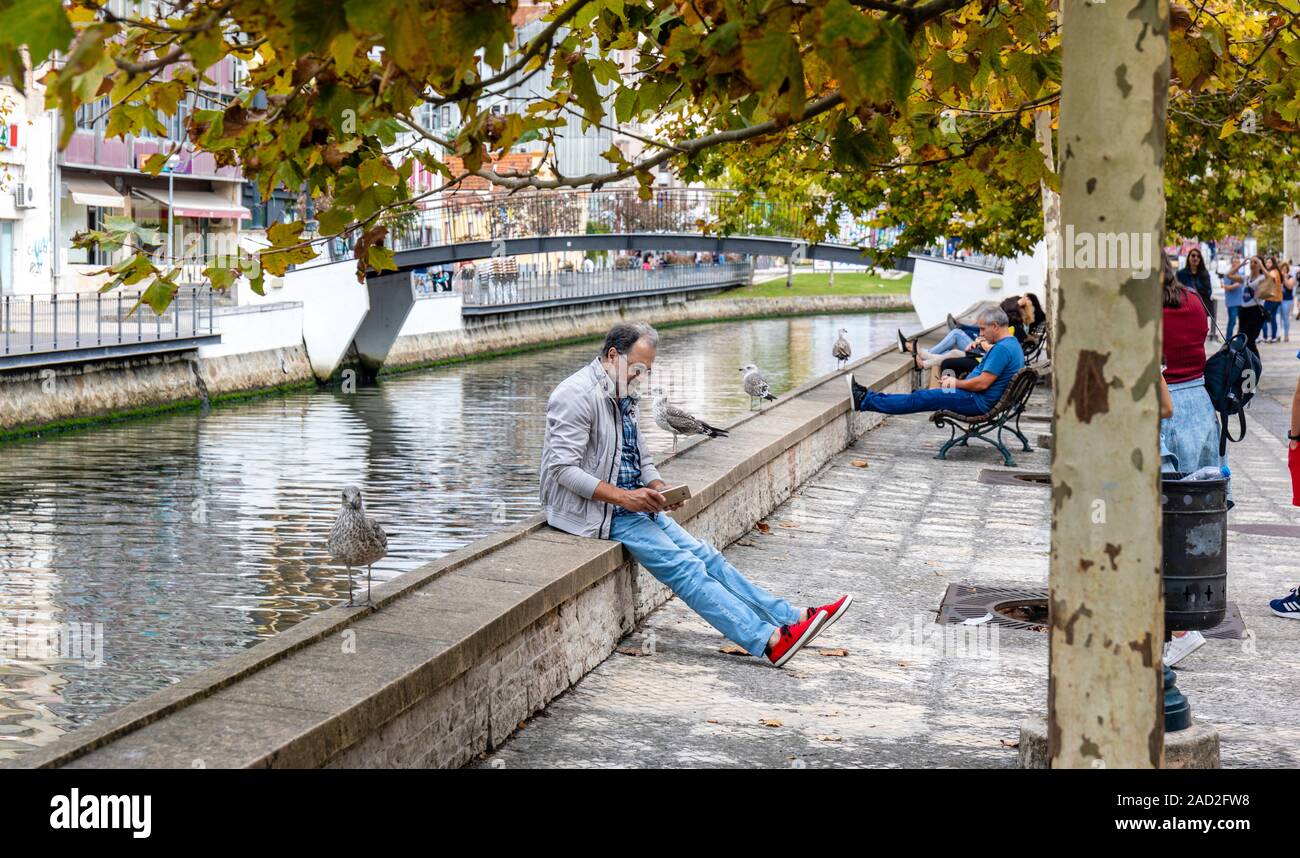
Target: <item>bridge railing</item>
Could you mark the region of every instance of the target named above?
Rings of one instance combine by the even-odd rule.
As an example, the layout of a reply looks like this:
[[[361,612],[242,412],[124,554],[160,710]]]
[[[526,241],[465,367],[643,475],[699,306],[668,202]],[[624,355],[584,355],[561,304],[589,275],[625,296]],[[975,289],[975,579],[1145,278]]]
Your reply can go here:
[[[725,225],[732,234],[800,236],[808,218],[814,216],[807,207],[784,202],[744,201],[733,191],[706,189],[669,189],[655,191],[649,200],[642,200],[634,189],[594,191],[547,191],[512,194],[458,193],[441,197],[435,205],[401,214],[388,221],[389,232],[383,245],[397,251],[457,243],[558,235],[655,232],[700,234],[718,231]],[[352,258],[354,237],[346,236],[327,243],[329,257],[336,261]]]
[[[753,270],[749,262],[728,262],[719,264],[673,265],[654,270],[632,269],[602,269],[588,272],[578,271],[526,272],[502,276],[466,268],[456,280],[462,292],[464,307],[475,308],[566,301],[591,301],[615,299],[642,294],[690,291],[747,282]]]
[[[84,293],[20,296],[6,295],[0,303],[0,355],[14,355],[66,351],[106,346],[187,339],[214,334],[212,289],[199,287],[182,287],[164,313],[159,315],[143,303],[131,313],[143,294],[119,289],[109,293]]]

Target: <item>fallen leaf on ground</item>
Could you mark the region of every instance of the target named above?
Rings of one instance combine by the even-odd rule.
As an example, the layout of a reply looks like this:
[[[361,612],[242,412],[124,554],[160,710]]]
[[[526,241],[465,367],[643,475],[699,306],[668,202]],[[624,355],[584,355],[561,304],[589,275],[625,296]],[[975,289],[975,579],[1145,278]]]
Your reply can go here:
[[[526,728],[527,725],[526,722],[521,720],[517,724],[517,729],[521,730]]]
[[[748,547],[752,547],[756,544],[751,541],[746,540],[742,539],[743,540],[739,540],[734,544],[741,546]]]
[[[1012,748],[1014,749],[1019,747],[1019,740],[1011,741],[1005,739],[1001,739],[1000,742],[1003,747]]]
[[[759,719],[759,723],[765,726],[774,728],[783,726],[782,722],[777,719],[765,719]]]
[[[778,526],[785,528],[798,528],[801,526],[796,523],[792,522],[781,522]]]
[[[738,655],[747,655],[749,654],[744,648],[734,644],[729,644],[719,648],[719,652],[727,654]]]
[[[715,724],[719,723],[718,719],[708,719],[707,718],[706,723]]]
[[[755,524],[755,529],[762,533],[767,534],[771,534],[771,527],[766,521],[760,521]]]
[[[646,656],[652,654],[635,647],[625,646],[616,647],[615,652],[626,655],[639,657],[642,656]]]
[[[842,741],[842,737],[838,736],[826,735],[824,736],[819,736],[818,739],[822,741],[831,742],[838,742]]]
[[[848,651],[843,648],[837,648],[833,649],[820,649],[820,655],[834,657],[844,657],[848,655]]]
[[[861,460],[855,459],[850,462],[851,466],[858,468],[868,468],[869,464],[865,460]]]

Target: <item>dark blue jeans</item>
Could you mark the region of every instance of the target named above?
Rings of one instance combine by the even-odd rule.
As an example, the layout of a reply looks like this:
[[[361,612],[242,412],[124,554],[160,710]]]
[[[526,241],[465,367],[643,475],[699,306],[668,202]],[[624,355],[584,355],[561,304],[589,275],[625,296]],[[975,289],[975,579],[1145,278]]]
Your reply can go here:
[[[1265,319],[1262,331],[1262,335],[1264,339],[1273,339],[1277,337],[1279,331],[1277,318],[1278,312],[1281,302],[1277,301],[1264,301],[1264,313]]]
[[[976,402],[976,394],[968,391],[940,388],[931,388],[904,394],[885,394],[869,390],[856,405],[857,410],[891,414],[904,414],[948,410],[967,415],[983,414],[987,409]]]
[[[1225,339],[1229,340],[1233,337],[1237,325],[1240,306],[1226,306],[1227,318],[1227,325],[1225,333]]]

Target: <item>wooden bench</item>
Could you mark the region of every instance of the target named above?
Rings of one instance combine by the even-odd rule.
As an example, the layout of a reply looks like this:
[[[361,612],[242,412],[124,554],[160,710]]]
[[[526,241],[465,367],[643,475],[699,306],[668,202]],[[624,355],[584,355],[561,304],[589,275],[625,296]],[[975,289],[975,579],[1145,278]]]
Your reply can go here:
[[[946,459],[947,450],[956,445],[968,446],[968,441],[973,438],[988,442],[1002,453],[1006,466],[1015,468],[1015,462],[1001,437],[1004,430],[1010,432],[1022,442],[1024,452],[1032,449],[1026,437],[1019,428],[1019,421],[1024,408],[1038,380],[1038,373],[1027,365],[1018,372],[1004,390],[1000,398],[989,411],[979,415],[968,415],[946,410],[935,411],[931,416],[931,421],[939,428],[950,427],[951,433],[950,439],[942,446],[935,458]]]

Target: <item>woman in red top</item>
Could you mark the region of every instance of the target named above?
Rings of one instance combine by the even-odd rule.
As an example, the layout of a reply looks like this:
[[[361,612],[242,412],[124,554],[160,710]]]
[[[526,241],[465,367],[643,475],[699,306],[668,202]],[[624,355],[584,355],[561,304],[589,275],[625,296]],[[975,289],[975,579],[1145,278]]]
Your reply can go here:
[[[1162,355],[1165,366],[1163,376],[1168,385],[1173,408],[1173,415],[1162,420],[1160,433],[1163,469],[1189,474],[1207,466],[1226,465],[1226,457],[1219,456],[1219,427],[1218,416],[1203,383],[1206,361],[1205,342],[1209,325],[1206,309],[1199,295],[1179,282],[1166,258],[1162,267],[1163,319]]]

